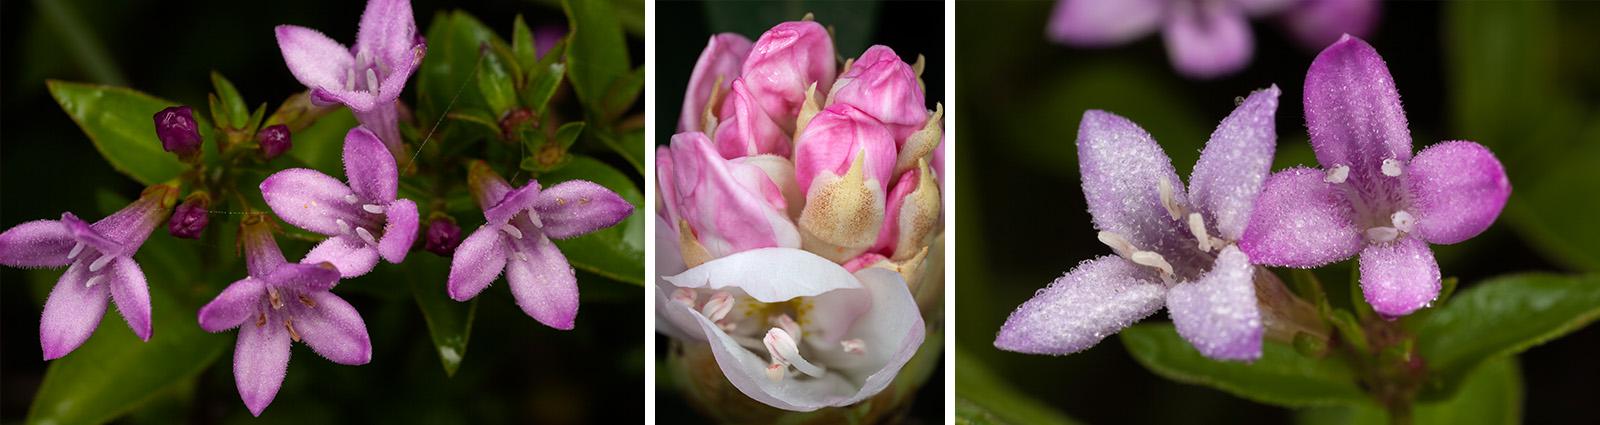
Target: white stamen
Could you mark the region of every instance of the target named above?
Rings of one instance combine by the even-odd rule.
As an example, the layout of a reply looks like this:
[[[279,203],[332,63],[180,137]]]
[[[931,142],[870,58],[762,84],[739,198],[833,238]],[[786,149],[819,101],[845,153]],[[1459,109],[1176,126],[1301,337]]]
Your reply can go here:
[[[1396,228],[1390,227],[1374,227],[1366,229],[1366,235],[1370,242],[1375,243],[1386,243],[1392,241],[1398,237],[1399,232]]]
[[[814,377],[821,377],[825,371],[821,368],[810,363],[801,356],[796,342],[790,334],[779,328],[770,328],[763,340],[764,344],[768,350],[774,364],[794,367],[801,372]]]
[[[529,219],[535,227],[539,228],[543,227],[542,219],[539,213],[532,209],[526,211]]]
[[[360,227],[356,227],[355,231],[367,244],[372,245],[377,245],[376,241],[372,234],[364,228]]]
[[[1391,215],[1392,225],[1401,232],[1409,233],[1413,232],[1415,229],[1416,220],[1412,215],[1405,211],[1399,211]]]
[[[713,295],[701,309],[701,313],[714,322],[720,321],[727,316],[733,307],[734,301],[731,294],[726,291],[719,291]]]
[[[528,258],[526,254],[522,252],[517,252],[517,258],[521,261],[528,261]]]
[[[785,374],[787,366],[779,364],[774,364],[766,368],[766,374],[769,380],[776,383],[781,381]]]
[[[81,253],[86,245],[82,242],[78,242],[71,250],[68,255],[67,259],[73,259]]]
[[[377,95],[379,91],[378,88],[378,80],[376,74],[374,70],[369,68],[366,73],[367,85],[367,91],[373,95]]]
[[[855,339],[844,340],[840,341],[843,351],[850,354],[860,355],[864,354],[864,340],[857,338]]]
[[[368,57],[365,51],[359,51],[356,53],[354,65],[357,67],[365,66],[368,62]]]
[[[500,227],[500,231],[501,230],[510,235],[516,239],[522,239],[523,235],[521,231],[514,226],[509,224],[505,224]]]
[[[1130,256],[1130,260],[1137,264],[1154,267],[1160,270],[1163,275],[1174,275],[1172,266],[1158,253],[1147,251],[1139,251],[1134,253]]]
[[[347,234],[351,232],[350,225],[345,221],[341,219],[336,219],[336,224],[338,225],[341,234]]]
[[[1385,159],[1382,164],[1381,170],[1384,175],[1392,177],[1399,177],[1402,173],[1401,162],[1391,158],[1392,159]]]
[[[1172,220],[1177,220],[1183,215],[1182,206],[1178,204],[1175,198],[1172,185],[1170,181],[1168,181],[1166,177],[1162,177],[1159,183],[1159,190],[1161,203],[1168,211]]]
[[[1349,167],[1341,164],[1338,164],[1327,170],[1327,175],[1324,180],[1325,182],[1337,184],[1346,181],[1349,171]]]
[[[103,255],[90,264],[90,272],[96,272],[100,270],[106,266],[115,256],[109,255]]]
[[[107,275],[102,274],[91,277],[87,280],[85,286],[87,287],[91,287],[108,279]]]
[[[383,214],[385,211],[385,207],[373,204],[367,204],[362,207],[366,211],[373,214]]]
[[[1121,236],[1111,232],[1102,231],[1096,236],[1100,241],[1113,249],[1119,254],[1126,256],[1138,251],[1130,242]]]
[[[356,79],[356,76],[354,68],[350,68],[352,69],[347,69],[347,77],[345,86],[344,91],[353,91]]]
[[[767,322],[772,326],[780,328],[791,335],[801,335],[802,333],[800,325],[791,317],[787,314],[781,313],[770,315]]]
[[[732,321],[722,321],[720,322],[716,322],[717,326],[726,333],[730,334],[736,331],[738,327],[737,323]]]
[[[351,204],[355,204],[359,202],[359,198],[357,197],[353,194],[347,194],[345,198],[346,202]]]
[[[1198,212],[1193,212],[1188,215],[1188,223],[1191,233],[1196,237],[1198,244],[1198,248],[1203,252],[1209,252],[1212,247],[1211,239],[1206,230],[1202,214]]]
[[[693,309],[697,298],[697,294],[694,290],[687,288],[678,288],[671,293],[671,298]]]

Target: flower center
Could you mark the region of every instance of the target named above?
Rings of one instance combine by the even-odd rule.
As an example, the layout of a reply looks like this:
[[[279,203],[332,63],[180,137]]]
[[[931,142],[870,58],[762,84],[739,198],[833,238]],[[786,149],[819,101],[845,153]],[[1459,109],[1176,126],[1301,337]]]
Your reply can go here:
[[[94,274],[85,281],[85,287],[91,287],[95,285],[109,280],[109,270],[104,269],[117,256],[104,254],[97,249],[83,242],[78,242],[68,254],[68,259],[77,259],[81,256],[80,261],[89,261],[89,273]]]
[[[804,376],[821,377],[826,369],[806,361],[797,339],[815,334],[806,330],[806,313],[815,309],[810,300],[802,298],[776,303],[764,303],[751,299],[738,299],[729,291],[715,291],[696,311],[708,318],[743,347],[757,353],[766,351],[771,365],[764,367],[764,373],[774,382],[781,381],[792,367]],[[671,293],[672,300],[694,309],[698,302],[698,290],[680,287]],[[839,341],[839,351],[857,355],[865,354],[869,348],[864,340],[856,338]],[[803,348],[808,351],[820,350],[817,340]]]
[[[1378,168],[1379,173],[1358,179],[1350,179],[1350,166],[1342,164],[1336,164],[1328,169],[1325,181],[1336,185],[1345,192],[1356,214],[1354,220],[1358,226],[1364,228],[1363,234],[1369,244],[1386,244],[1415,231],[1416,218],[1406,210],[1406,200],[1404,174],[1405,164],[1394,158],[1383,159]]]
[[[498,229],[514,239],[519,241],[525,237],[525,234],[537,232],[542,228],[542,222],[537,213],[530,208],[512,218],[509,223],[500,225]],[[513,242],[508,245],[512,251],[511,258],[516,260],[525,261],[529,259],[528,255],[521,250],[521,244]]]
[[[382,76],[388,75],[392,70],[389,66],[385,64],[376,57],[367,55],[365,51],[358,51],[351,68],[347,70],[344,90],[349,91],[364,90],[373,95],[377,95],[380,87],[379,83]]]
[[[293,318],[289,311],[282,310],[290,303],[297,302],[307,308],[312,308],[316,306],[316,302],[306,294],[295,294],[291,298],[286,288],[270,285],[266,286],[266,305],[262,306],[258,312],[254,326],[259,327],[267,325],[270,315],[275,323],[277,317],[281,317],[286,330],[295,342],[300,342],[301,338],[293,324]]]
[[[360,210],[368,215],[365,219],[353,224],[343,219],[335,219],[341,235],[359,238],[370,246],[376,246],[383,235],[384,227],[382,223],[386,222],[386,210],[384,206],[371,203],[363,203],[361,199],[353,194],[348,194],[345,198],[346,202],[352,205],[361,205]]]

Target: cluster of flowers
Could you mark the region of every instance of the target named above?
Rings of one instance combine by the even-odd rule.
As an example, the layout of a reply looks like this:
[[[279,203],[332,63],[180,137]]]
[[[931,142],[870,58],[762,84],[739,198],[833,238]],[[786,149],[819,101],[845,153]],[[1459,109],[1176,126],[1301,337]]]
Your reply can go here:
[[[941,231],[942,104],[928,111],[920,75],[921,61],[909,65],[887,46],[873,46],[856,59],[838,59],[829,31],[809,17],[776,25],[754,42],[735,33],[712,35],[692,74],[678,128],[669,145],[657,148],[658,205],[657,224],[657,330],[684,342],[710,347],[726,380],[752,399],[781,409],[807,411],[859,402],[885,389],[923,341],[926,330],[914,293],[924,286],[943,286],[927,272],[930,245]]]
[[[371,341],[359,312],[331,291],[342,279],[365,275],[382,260],[399,264],[413,247],[420,227],[417,203],[399,196],[399,160],[406,160],[397,120],[397,98],[427,52],[407,0],[371,0],[362,16],[356,45],[350,49],[309,28],[281,25],[275,32],[289,71],[310,89],[309,102],[318,107],[348,106],[361,124],[347,133],[342,150],[347,183],[311,169],[286,169],[261,181],[258,191],[273,213],[285,222],[328,237],[296,263],[288,263],[274,240],[275,222],[265,214],[250,214],[241,221],[238,240],[247,264],[247,276],[229,286],[197,314],[200,327],[213,333],[239,327],[233,365],[238,391],[252,413],[258,415],[274,399],[286,373],[292,341],[305,343],[321,356],[340,364],[361,365],[371,360]],[[459,228],[444,219],[431,223],[426,250],[453,258],[447,291],[459,301],[472,299],[504,271],[515,298],[527,314],[552,327],[570,330],[579,305],[574,271],[549,238],[571,238],[615,225],[633,213],[633,206],[608,189],[587,181],[569,181],[542,190],[536,181],[516,189],[480,160],[470,167],[469,184],[488,222],[462,242]],[[0,264],[16,267],[68,267],[47,300],[39,328],[45,360],[69,354],[90,337],[106,310],[108,294],[137,336],[148,342],[152,332],[149,286],[133,255],[163,220],[174,236],[197,239],[207,224],[207,197],[199,190],[174,211],[181,184],[176,182],[151,185],[135,203],[91,225],[66,212],[60,220],[29,221],[0,234]],[[197,165],[203,141],[189,107],[173,107],[154,115],[155,131],[164,148]],[[288,126],[275,125],[258,133],[262,157],[270,159],[291,148]]]
[[[1099,238],[1116,253],[1084,262],[1019,307],[1000,329],[994,345],[1002,349],[1026,353],[1065,354],[1081,351],[1166,305],[1178,333],[1209,359],[1252,362],[1262,357],[1263,328],[1294,321],[1274,307],[1272,291],[1282,291],[1282,283],[1262,266],[1317,267],[1359,255],[1360,284],[1366,300],[1380,316],[1392,320],[1428,306],[1440,294],[1440,271],[1428,244],[1454,244],[1479,234],[1495,220],[1510,194],[1510,183],[1500,162],[1482,144],[1448,140],[1413,154],[1407,123],[1393,79],[1375,48],[1348,34],[1316,56],[1305,79],[1304,101],[1310,140],[1322,169],[1295,167],[1268,175],[1276,142],[1274,122],[1280,92],[1276,86],[1253,93],[1220,124],[1203,151],[1185,190],[1167,156],[1145,131],[1127,119],[1102,111],[1086,111],[1077,138],[1083,187]]]

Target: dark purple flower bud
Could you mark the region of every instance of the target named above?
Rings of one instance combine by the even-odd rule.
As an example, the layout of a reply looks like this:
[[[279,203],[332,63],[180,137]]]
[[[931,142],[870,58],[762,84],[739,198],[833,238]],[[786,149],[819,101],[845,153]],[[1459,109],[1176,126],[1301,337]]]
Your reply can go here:
[[[446,218],[433,218],[428,227],[424,249],[442,257],[452,257],[456,249],[461,242],[461,228]]]
[[[176,153],[187,163],[199,159],[203,140],[198,131],[198,126],[194,120],[191,108],[183,106],[165,108],[153,116],[157,135],[161,141],[164,150]]]
[[[204,192],[194,192],[189,195],[182,204],[178,205],[169,219],[168,228],[170,234],[178,238],[199,239],[202,232],[208,223],[209,219],[207,213],[210,201],[209,196]]]
[[[288,150],[292,147],[290,132],[287,125],[281,124],[266,127],[258,132],[257,136],[259,143],[259,148],[262,155],[269,160],[279,156]]]

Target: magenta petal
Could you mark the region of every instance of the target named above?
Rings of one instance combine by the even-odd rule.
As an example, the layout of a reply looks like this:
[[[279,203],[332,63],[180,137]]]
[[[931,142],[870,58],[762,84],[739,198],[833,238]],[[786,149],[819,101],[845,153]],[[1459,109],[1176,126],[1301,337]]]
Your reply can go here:
[[[1164,152],[1145,131],[1129,120],[1106,111],[1092,110],[1084,114],[1077,137],[1078,154],[1083,188],[1091,215],[1098,230],[1112,232],[1125,238],[1138,250],[1158,252],[1176,268],[1179,275],[1187,276],[1207,265],[1210,261],[1202,261],[1195,248],[1195,242],[1184,218],[1173,219],[1162,203],[1159,188],[1163,177],[1171,184],[1176,202],[1181,205],[1189,205],[1182,183]]]
[[[382,140],[363,126],[358,126],[347,133],[343,147],[343,161],[350,189],[363,201],[381,205],[394,201],[397,197],[398,185],[398,171],[394,157],[387,150]]]
[[[1089,47],[1111,46],[1127,43],[1151,33],[1171,8],[1169,0],[1058,0],[1053,11],[1046,31],[1053,41],[1068,44]]]
[[[147,342],[152,334],[151,311],[149,288],[145,277],[138,265],[133,259],[126,257],[119,257],[114,259],[105,273],[108,278],[104,284],[108,286],[119,311],[135,334]]]
[[[70,353],[90,337],[104,315],[109,299],[107,285],[103,283],[91,287],[85,285],[88,279],[88,263],[78,262],[71,265],[61,277],[47,299],[40,322],[40,334],[44,360],[55,359]]]
[[[400,199],[387,204],[385,215],[387,222],[383,230],[383,234],[376,247],[382,258],[391,263],[399,263],[403,261],[416,239],[420,225],[418,208],[414,202],[408,199]]]
[[[380,104],[380,97],[368,91],[359,89],[346,91],[341,88],[317,87],[312,89],[310,97],[314,105],[324,107],[339,104],[347,105],[352,111],[371,111]]]
[[[726,160],[719,156],[703,133],[691,132],[673,135],[671,147],[675,192],[679,197],[679,211],[681,219],[688,222],[698,240],[714,258],[752,249],[779,246],[800,247],[800,233],[785,212],[782,193],[760,167]]]
[[[342,277],[349,278],[363,275],[370,271],[376,265],[379,256],[377,250],[359,239],[347,236],[335,236],[329,238],[316,246],[300,261],[305,264],[315,264],[323,262],[332,263],[340,272]]]
[[[356,309],[336,295],[323,291],[302,294],[314,301],[314,306],[306,307],[304,303],[294,302],[288,303],[293,312],[293,325],[304,343],[322,356],[334,362],[349,365],[359,365],[368,363],[371,358],[371,345],[366,326]]]
[[[398,113],[395,101],[379,99],[369,110],[358,110],[351,108],[352,113],[360,124],[357,128],[361,128],[371,131],[385,146],[391,156],[391,162],[396,158],[405,158],[405,152],[401,149],[402,141],[398,125]]]
[[[543,223],[542,231],[551,238],[562,239],[583,235],[615,225],[634,213],[634,206],[612,191],[598,184],[580,180],[575,180],[554,185],[542,191],[535,206]]]
[[[902,146],[909,135],[921,129],[929,118],[923,91],[911,66],[901,59],[890,47],[875,44],[858,57],[849,71],[840,76],[832,92],[826,95],[835,103],[850,104],[881,122],[893,131],[898,149]]]
[[[1492,224],[1506,203],[1511,187],[1502,165],[1486,147],[1473,142],[1453,141],[1434,145],[1421,151],[1408,166],[1408,183],[1412,199],[1412,212],[1415,216],[1417,229],[1423,239],[1435,244],[1452,244],[1474,237]]]
[[[730,83],[731,91],[724,100],[721,110],[716,112],[720,119],[713,138],[721,156],[728,159],[765,154],[788,154],[791,150],[789,135],[793,132],[782,129],[778,123],[782,118],[769,115],[757,97],[750,90],[744,79],[737,79]],[[793,116],[788,119],[793,122]]]
[[[354,64],[354,57],[348,48],[315,30],[291,25],[281,25],[275,28],[276,37],[286,63],[293,75],[303,84],[311,88],[326,88],[335,89],[344,87],[348,76],[347,72]]]
[[[58,267],[70,264],[73,260],[66,257],[77,242],[68,226],[57,220],[37,220],[20,224],[0,234],[0,264],[15,267]]]
[[[1167,47],[1169,58],[1180,73],[1193,78],[1213,78],[1233,73],[1241,69],[1249,63],[1253,52],[1253,37],[1246,16],[1233,6],[1222,2],[1180,2],[1173,2],[1172,12],[1167,19],[1163,35]]]
[[[538,201],[541,189],[539,184],[535,181],[531,181],[522,187],[507,191],[501,200],[493,206],[484,210],[485,217],[489,225],[500,225],[508,223],[518,214],[533,207]]]
[[[1381,173],[1382,161],[1392,159],[1404,164],[1412,158],[1412,146],[1406,117],[1392,78],[1383,60],[1371,46],[1357,38],[1345,36],[1316,57],[1306,76],[1304,92],[1304,105],[1310,140],[1319,162],[1328,170],[1337,166],[1348,166],[1352,184],[1365,185],[1393,180]]]
[[[787,133],[792,133],[807,89],[812,83],[816,84],[818,93],[829,93],[836,77],[837,67],[832,37],[822,25],[813,21],[791,21],[778,24],[762,34],[753,45],[742,67],[741,75],[768,116]]]
[[[233,283],[210,302],[201,308],[198,314],[198,321],[201,328],[209,332],[219,332],[236,327],[255,317],[260,312],[261,298],[265,292],[266,287],[264,282],[255,278],[245,278]]]
[[[578,287],[573,269],[557,246],[542,235],[527,235],[521,239],[512,241],[517,251],[506,264],[506,275],[513,295],[524,312],[544,324],[556,329],[569,330],[573,328],[579,305]]]
[[[285,377],[290,356],[290,337],[284,325],[270,320],[267,324],[260,326],[249,324],[240,327],[234,355],[234,375],[240,396],[253,415],[258,416],[272,401],[280,388]]]
[[[1057,279],[1015,310],[1000,330],[994,343],[997,348],[1009,351],[1034,354],[1068,354],[1088,349],[1106,337],[1153,313],[1162,307],[1167,291],[1150,271],[1119,257],[1107,256],[1088,261]]]
[[[415,69],[415,63],[420,59],[412,50],[416,43],[417,29],[409,0],[371,0],[367,4],[360,21],[355,49],[364,52],[393,69]]]
[[[504,238],[508,237],[497,228],[481,227],[465,239],[457,248],[452,260],[447,287],[450,296],[457,301],[466,301],[474,297],[496,279],[504,269],[507,261]]]
[[[1312,51],[1321,49],[1337,41],[1342,35],[1347,34],[1357,37],[1365,37],[1372,32],[1381,14],[1380,0],[1305,0],[1297,3],[1284,13],[1283,18],[1288,30],[1298,38],[1301,45]]]
[[[312,264],[285,264],[275,269],[270,275],[258,280],[295,292],[311,292],[328,291],[338,283],[341,273],[330,264],[314,263]]]
[[[685,94],[685,98],[676,132],[703,131],[701,119],[717,78],[723,77],[723,90],[727,89],[733,80],[739,77],[743,61],[752,47],[752,41],[738,33],[728,32],[711,36],[695,65]]]
[[[1336,186],[1324,181],[1325,175],[1322,171],[1304,168],[1293,168],[1270,175],[1265,182],[1249,224],[1239,243],[1240,248],[1257,264],[1305,268],[1318,266],[1345,259],[1357,253],[1363,246],[1362,233],[1352,220],[1354,212],[1347,195]]]
[[[260,186],[263,198],[280,219],[303,229],[330,236],[344,233],[336,221],[341,220],[352,226],[370,227],[376,222],[362,209],[362,205],[349,203],[347,198],[354,193],[343,183],[317,171],[306,169],[287,169],[274,174],[263,181]]]
[[[1191,175],[1189,195],[1194,207],[1203,214],[1207,222],[1214,223],[1222,239],[1234,241],[1241,239],[1264,181],[1269,173],[1276,144],[1275,117],[1280,90],[1274,85],[1267,89],[1254,92],[1229,116],[1218,127],[1207,144]]]
[[[1387,318],[1394,318],[1406,315],[1431,303],[1438,295],[1441,285],[1440,272],[1432,252],[1427,243],[1415,237],[1401,237],[1388,246],[1369,245],[1362,252],[1360,259],[1361,287],[1367,301],[1377,313]]]
[[[1229,246],[1220,251],[1212,269],[1195,282],[1181,282],[1170,290],[1167,297],[1167,307],[1178,333],[1188,341],[1204,356],[1216,360],[1252,362],[1261,358],[1263,329],[1254,283],[1255,266],[1250,263],[1250,258],[1233,246]]]

